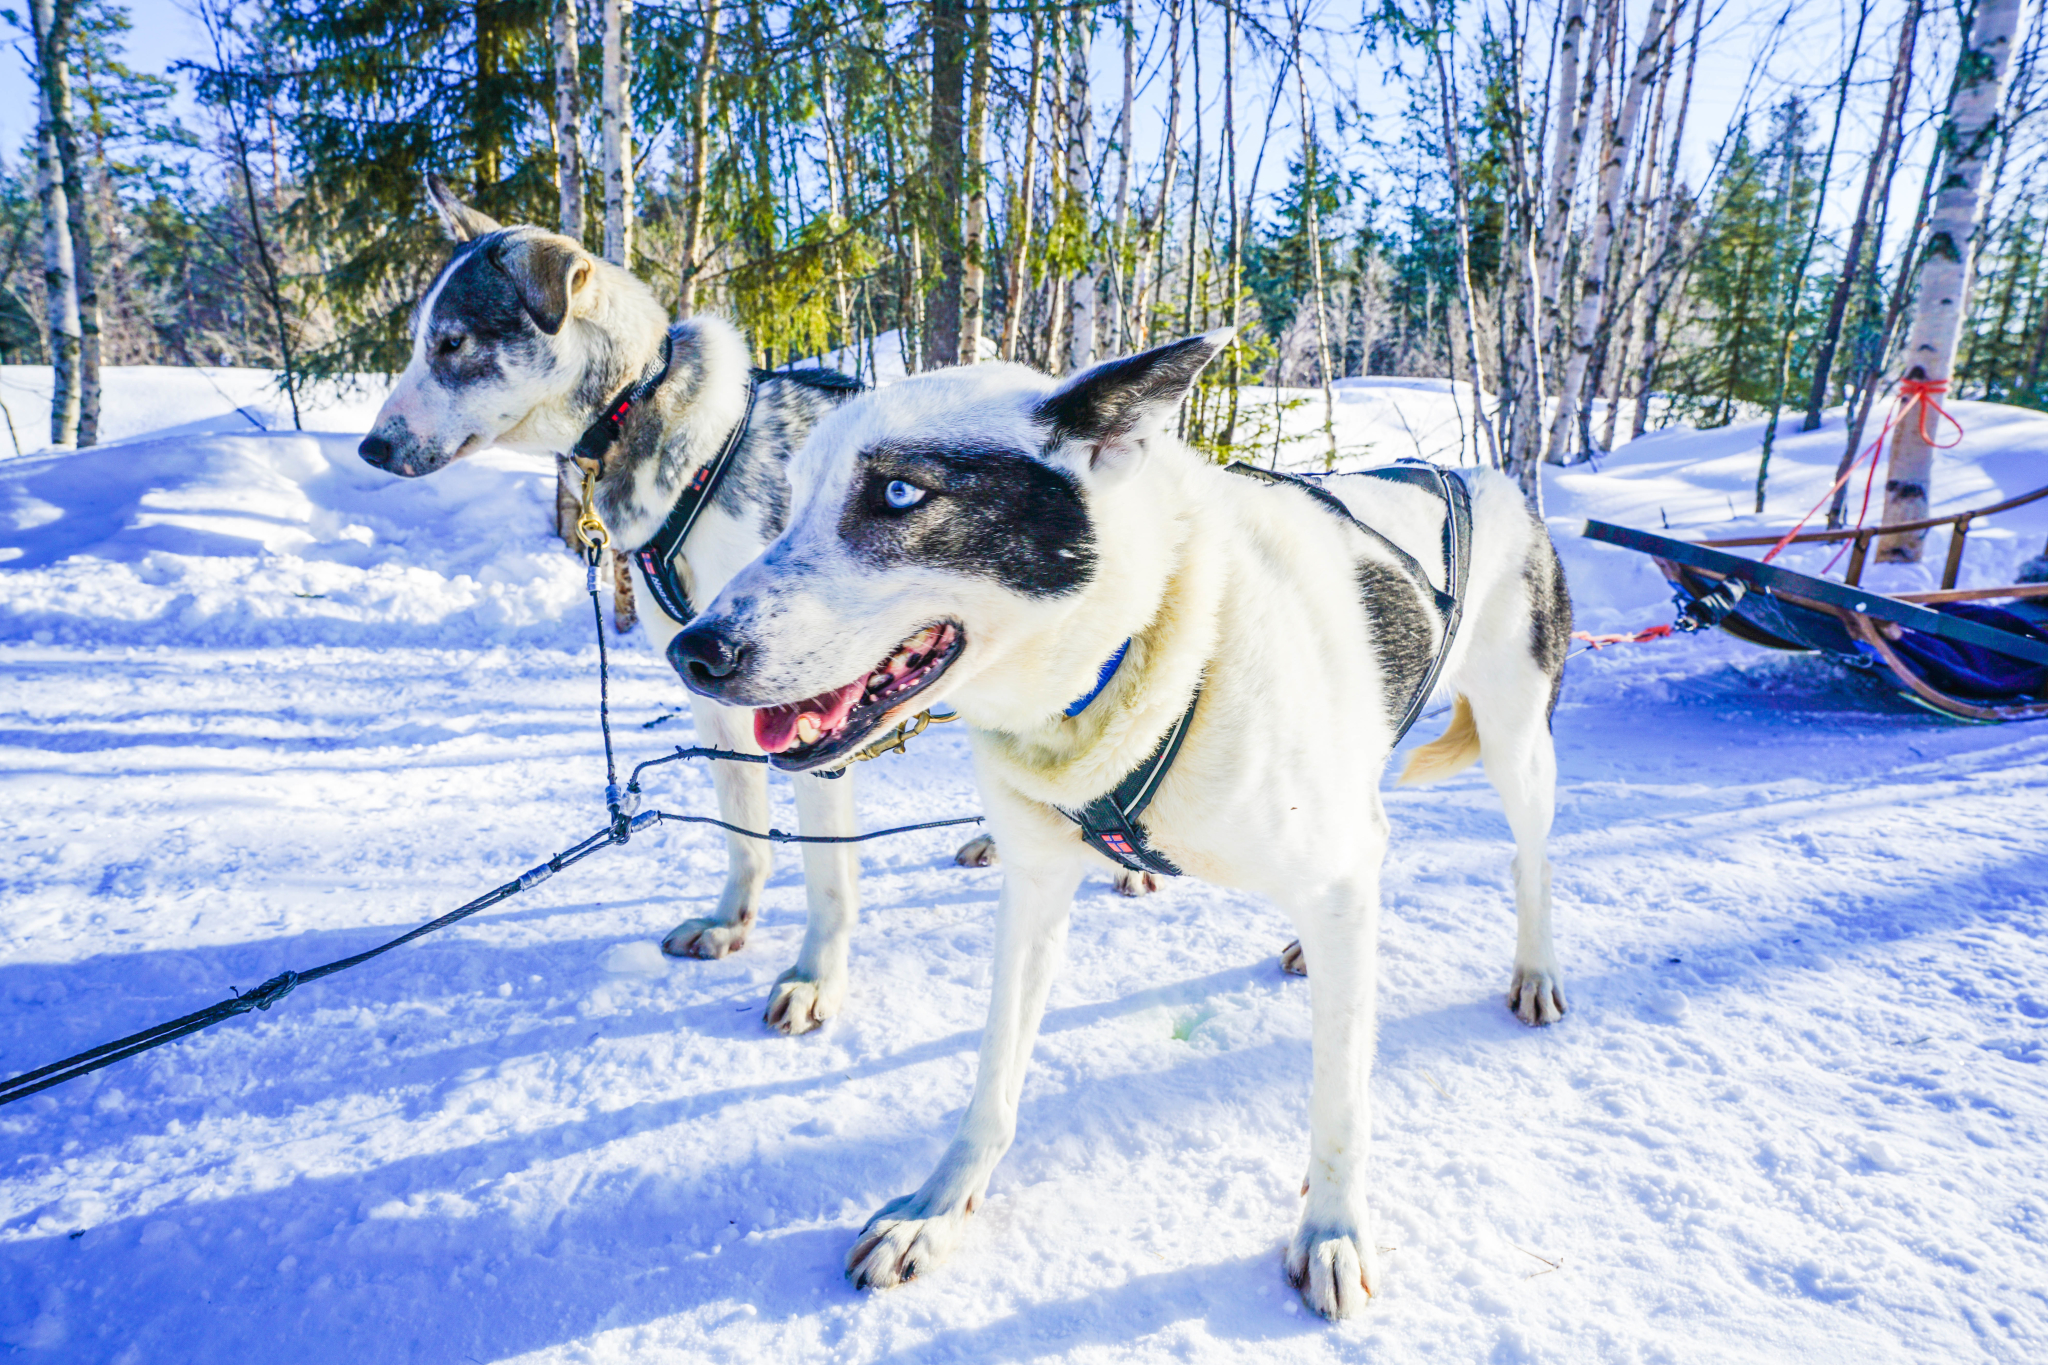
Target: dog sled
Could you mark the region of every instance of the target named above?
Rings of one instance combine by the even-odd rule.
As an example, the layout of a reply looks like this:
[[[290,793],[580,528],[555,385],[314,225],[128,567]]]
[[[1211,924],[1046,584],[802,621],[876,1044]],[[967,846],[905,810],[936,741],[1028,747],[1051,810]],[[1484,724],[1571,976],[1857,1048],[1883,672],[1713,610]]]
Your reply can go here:
[[[1969,721],[1994,722],[2048,717],[2048,582],[1962,589],[1956,586],[1968,532],[1980,519],[2048,498],[2048,486],[1999,503],[1950,515],[1888,525],[1805,532],[1788,537],[1738,537],[1694,542],[1597,521],[1584,524],[1585,537],[1651,556],[1677,595],[1681,632],[1718,627],[1747,642],[1770,649],[1821,652],[1861,669],[1887,671],[1908,699],[1938,712]],[[1951,527],[1950,543],[1940,590],[1885,595],[1860,585],[1872,543],[1886,535]],[[1851,542],[1843,581],[1813,576],[1731,552],[1745,547]]]

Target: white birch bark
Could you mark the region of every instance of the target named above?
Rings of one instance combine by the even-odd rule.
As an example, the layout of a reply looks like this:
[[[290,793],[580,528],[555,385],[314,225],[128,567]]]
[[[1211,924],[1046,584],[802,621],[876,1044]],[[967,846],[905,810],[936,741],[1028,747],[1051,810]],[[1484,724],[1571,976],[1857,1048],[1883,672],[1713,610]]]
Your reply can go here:
[[[968,181],[962,240],[963,266],[960,317],[960,363],[971,365],[980,362],[984,324],[984,297],[986,288],[987,172],[984,163],[992,37],[991,0],[972,0],[972,63],[969,86],[965,173]]]
[[[1581,289],[1568,352],[1559,381],[1546,458],[1561,463],[1569,447],[1572,428],[1578,417],[1578,402],[1607,302],[1605,287],[1612,243],[1615,238],[1625,171],[1647,86],[1654,77],[1665,22],[1666,0],[1652,0],[1641,39],[1616,116],[1600,178],[1593,222],[1581,264]]]
[[[1130,267],[1131,178],[1136,66],[1136,39],[1133,7],[1127,3],[1123,7],[1120,23],[1122,35],[1122,100],[1118,131],[1118,174],[1114,211],[1112,276],[1118,307],[1118,347],[1126,353],[1132,349],[1132,289],[1135,273]]]
[[[1685,76],[1669,142],[1655,222],[1650,240],[1642,346],[1631,431],[1633,437],[1641,437],[1647,430],[1649,405],[1661,357],[1659,327],[1671,290],[1676,249],[1675,231],[1681,198],[1678,171],[1697,65],[1706,0],[1693,0],[1693,18]],[[1673,12],[1674,26],[1683,12],[1683,0]]]
[[[1149,347],[1153,335],[1151,294],[1154,280],[1164,277],[1164,238],[1177,166],[1182,74],[1180,35],[1183,9],[1188,0],[1174,0],[1169,23],[1169,88],[1167,121],[1162,144],[1161,182],[1156,210],[1148,215],[1133,282],[1136,336],[1138,347]]]
[[[1543,225],[1536,248],[1537,271],[1533,346],[1537,354],[1533,369],[1542,370],[1552,357],[1556,335],[1562,330],[1560,295],[1567,238],[1575,200],[1578,172],[1596,81],[1580,76],[1586,37],[1585,0],[1565,0],[1559,39],[1559,66],[1553,112],[1555,130],[1545,192]],[[1533,401],[1518,404],[1510,427],[1508,465],[1520,472],[1525,464],[1540,459],[1544,412],[1540,388]],[[1609,12],[1611,0],[1603,0],[1598,13],[1603,22]]]
[[[634,0],[604,0],[603,69],[602,89],[603,111],[604,231],[603,255],[607,259],[630,270],[634,211],[634,164],[631,89],[633,60],[629,32]]]
[[[585,226],[582,151],[582,115],[580,85],[580,47],[576,0],[556,0],[551,19],[553,50],[559,231],[581,242]]]
[[[678,316],[688,318],[695,310],[698,276],[704,265],[703,226],[708,158],[710,88],[716,60],[721,6],[719,0],[705,0],[700,12],[703,31],[696,68],[690,118],[690,180],[686,199],[679,287]]]
[[[1024,109],[1024,142],[1014,209],[1016,216],[1006,292],[1006,310],[999,357],[1006,361],[1017,361],[1023,319],[1026,311],[1023,301],[1028,287],[1029,250],[1035,204],[1035,159],[1038,143],[1038,115],[1041,93],[1044,32],[1034,2],[1030,8],[1028,21],[1031,26],[1030,70]]]
[[[1068,132],[1066,173],[1069,201],[1083,245],[1084,259],[1070,286],[1067,372],[1075,372],[1093,363],[1095,355],[1096,299],[1099,287],[1098,264],[1093,260],[1091,170],[1092,157],[1092,105],[1090,101],[1088,59],[1090,20],[1078,11],[1071,19],[1068,82]]]
[[[49,58],[46,38],[54,25],[51,0],[35,0],[31,9],[37,47],[38,101],[37,170],[42,212],[48,343],[53,372],[50,438],[54,445],[71,446],[77,441],[80,406],[79,374],[80,318],[68,199],[46,91],[40,80],[43,63]]]
[[[1968,305],[1973,236],[1979,228],[1984,203],[1979,191],[1985,168],[1997,146],[1999,111],[2024,9],[2023,0],[1980,0],[1950,101],[1947,124],[1939,144],[1946,156],[1930,214],[1913,317],[1902,359],[1904,381],[1949,382],[1958,338]],[[1895,427],[1887,469],[1884,521],[1885,525],[1927,517],[1931,501],[1932,447],[1921,433],[1943,440],[1942,424],[1931,411],[1914,405]],[[1919,562],[1926,532],[1919,531],[1884,538],[1877,549],[1880,561]]]

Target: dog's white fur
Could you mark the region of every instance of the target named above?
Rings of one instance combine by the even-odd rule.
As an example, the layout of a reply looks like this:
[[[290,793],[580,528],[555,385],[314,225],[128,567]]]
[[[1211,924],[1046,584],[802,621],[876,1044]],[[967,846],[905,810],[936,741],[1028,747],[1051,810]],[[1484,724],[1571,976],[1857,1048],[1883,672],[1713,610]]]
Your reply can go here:
[[[1298,489],[1257,484],[1207,464],[1169,434],[1180,391],[1155,397],[1132,428],[1104,439],[1054,441],[1034,411],[1055,384],[1024,367],[987,365],[920,376],[824,418],[790,465],[797,496],[790,528],[719,595],[697,627],[734,631],[751,653],[756,705],[803,697],[856,677],[913,632],[939,618],[963,625],[965,651],[933,688],[903,709],[950,702],[970,724],[977,779],[1003,858],[991,1004],[973,1096],[953,1143],[921,1188],[882,1207],[850,1249],[847,1269],[857,1284],[884,1287],[912,1277],[950,1252],[1013,1136],[1022,1081],[1081,877],[1102,862],[1054,806],[1079,809],[1144,761],[1201,684],[1200,703],[1180,754],[1143,821],[1153,845],[1192,876],[1264,894],[1292,919],[1311,970],[1314,1076],[1306,1203],[1286,1258],[1290,1276],[1316,1311],[1336,1318],[1360,1311],[1376,1285],[1367,1196],[1379,882],[1389,831],[1378,780],[1394,738],[1386,670],[1373,648],[1355,565],[1384,552]],[[1464,618],[1442,680],[1464,702],[1514,834],[1518,931],[1509,1006],[1530,1023],[1550,1023],[1563,1013],[1545,846],[1553,809],[1554,759],[1547,721],[1554,681],[1531,653],[1532,558],[1551,551],[1509,479],[1472,473],[1473,553]],[[876,567],[841,541],[841,512],[860,481],[860,454],[888,443],[1030,451],[1078,481],[1092,525],[1096,567],[1086,586],[1063,596],[1029,597],[986,576],[911,564]],[[1329,481],[1356,514],[1412,554],[1441,586],[1442,503],[1421,490],[1368,478]],[[1131,650],[1105,692],[1074,720],[1061,715],[1126,637]]]
[[[430,363],[436,302],[453,275],[444,272],[417,311],[412,355],[371,429],[413,442],[428,469],[491,444],[536,454],[569,450],[595,415],[589,395],[601,402],[637,378],[655,360],[670,321],[650,289],[629,272],[590,255],[571,239],[532,228],[516,228],[505,251],[507,270],[560,270],[569,305],[563,325],[531,354],[504,356],[495,381],[451,386],[440,381]],[[719,318],[702,314],[687,323],[683,342],[696,383],[667,383],[632,423],[655,428],[654,442],[680,458],[633,460],[622,477],[629,487],[605,486],[601,502],[614,545],[643,545],[659,529],[682,481],[715,456],[744,411],[751,358],[739,332]],[[776,979],[763,1017],[772,1028],[791,1034],[806,1033],[840,1012],[846,1000],[851,937],[858,917],[858,862],[851,845],[802,845],[809,915],[797,962]],[[727,834],[728,874],[713,915],[685,920],[663,940],[673,955],[718,958],[744,947],[772,867],[772,845]],[[695,601],[707,601],[767,543],[762,528],[714,500],[706,506],[681,554],[683,578]],[[710,767],[721,819],[745,829],[766,830],[771,823],[766,769],[756,764],[712,762]],[[852,776],[833,781],[799,774],[794,780],[799,828],[804,834],[842,836],[856,832]],[[749,712],[692,695],[691,706],[698,744],[758,754]],[[496,222],[437,192],[433,199],[454,237],[463,241],[501,230]],[[658,654],[681,629],[642,581],[643,620]]]

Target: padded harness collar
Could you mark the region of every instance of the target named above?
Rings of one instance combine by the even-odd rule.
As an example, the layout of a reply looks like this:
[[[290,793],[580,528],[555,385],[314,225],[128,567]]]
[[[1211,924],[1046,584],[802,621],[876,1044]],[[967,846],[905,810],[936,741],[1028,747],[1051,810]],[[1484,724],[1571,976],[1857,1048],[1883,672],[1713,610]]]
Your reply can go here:
[[[1444,626],[1441,642],[1431,663],[1405,707],[1396,729],[1395,743],[1409,732],[1439,680],[1460,623],[1470,563],[1471,537],[1470,495],[1463,481],[1428,461],[1404,460],[1397,464],[1356,473],[1425,489],[1445,501],[1446,517],[1442,535],[1445,589],[1436,590],[1420,564],[1385,535],[1354,516],[1342,501],[1305,477],[1274,472],[1239,462],[1227,466],[1228,471],[1267,482],[1295,486],[1380,544],[1415,580],[1431,589]],[[1085,842],[1128,871],[1179,876],[1182,871],[1149,844],[1138,818],[1156,794],[1191,725],[1202,692],[1198,684],[1188,706],[1149,757],[1106,794],[1077,811],[1055,807],[1078,826]],[[1065,709],[1068,717],[1079,715],[1105,689],[1130,646],[1127,640],[1104,666],[1093,690]]]

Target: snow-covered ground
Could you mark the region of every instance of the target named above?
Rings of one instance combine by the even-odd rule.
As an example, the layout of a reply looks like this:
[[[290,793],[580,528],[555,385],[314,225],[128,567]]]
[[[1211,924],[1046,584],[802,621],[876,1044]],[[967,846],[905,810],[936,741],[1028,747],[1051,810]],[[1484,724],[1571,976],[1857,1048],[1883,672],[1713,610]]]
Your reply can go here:
[[[903,1291],[856,1295],[837,1267],[865,1215],[922,1178],[969,1094],[997,873],[952,867],[953,831],[868,845],[854,994],[844,1018],[798,1041],[764,1032],[758,1010],[800,934],[802,882],[785,856],[749,949],[722,963],[664,961],[654,941],[716,893],[723,848],[691,827],[644,835],[483,916],[207,1033],[0,1111],[0,1342],[47,1361],[729,1361],[2032,1361],[2048,1357],[2047,727],[1963,727],[1816,658],[1772,656],[1717,636],[1577,656],[1556,721],[1562,768],[1555,874],[1571,1016],[1538,1033],[1502,1009],[1512,931],[1506,828],[1482,776],[1392,793],[1374,1166],[1383,1297],[1363,1321],[1333,1328],[1302,1313],[1279,1271],[1303,1161],[1309,1058],[1306,988],[1277,971],[1284,921],[1252,898],[1183,882],[1142,903],[1087,885],[1025,1095],[1019,1138],[955,1262]],[[349,435],[284,434],[259,375],[124,371],[109,380],[108,448],[0,461],[0,1073],[10,1074],[379,941],[496,884],[602,823],[593,654],[577,565],[545,538],[548,465],[497,453],[410,483],[362,466]],[[1660,433],[1547,487],[1584,627],[1605,632],[1670,620],[1666,591],[1645,560],[1568,538],[1577,516],[1702,532],[1747,504],[1758,430]],[[1962,403],[1971,441],[1939,466],[1939,504],[1962,507],[2048,480],[2048,417]],[[858,777],[871,827],[974,809],[963,741],[941,729]],[[1341,389],[1339,439],[1384,459],[1457,419],[1441,384]],[[648,757],[689,735],[667,667],[629,638],[614,695],[628,755]],[[1842,437],[1835,424],[1778,449],[1769,525],[1784,526],[1827,486]],[[2048,507],[1972,534],[1969,576],[1990,582],[2048,537]],[[666,769],[653,794],[669,810],[711,811],[706,775]],[[313,407],[306,425],[359,433],[375,394]],[[26,438],[35,373],[7,370],[0,391]]]

